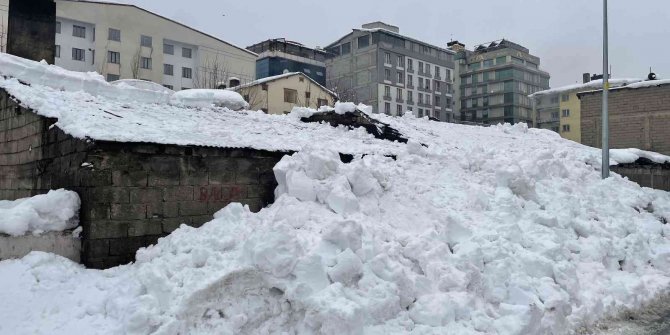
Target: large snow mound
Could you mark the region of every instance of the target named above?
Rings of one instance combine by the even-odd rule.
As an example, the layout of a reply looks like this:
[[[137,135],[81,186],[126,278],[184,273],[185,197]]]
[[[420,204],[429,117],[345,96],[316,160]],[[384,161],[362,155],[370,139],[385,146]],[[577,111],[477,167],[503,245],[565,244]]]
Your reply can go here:
[[[38,195],[29,198],[25,198],[12,201],[0,200],[0,233],[15,236],[24,235],[28,233],[37,234],[53,231],[61,231],[78,226],[78,217],[80,205],[80,201],[79,196],[74,192],[60,189],[50,191],[46,194]]]
[[[172,96],[172,104],[190,107],[209,107],[211,106],[224,107],[235,111],[249,108],[249,105],[239,93],[227,90],[209,89],[190,89],[177,92]]]
[[[412,134],[423,141],[432,138],[434,145],[423,146],[412,140],[395,159],[376,154],[356,157],[350,164],[342,164],[337,152],[316,146],[283,158],[274,168],[278,184],[275,203],[255,215],[242,205],[232,204],[215,214],[214,220],[197,229],[185,225],[151,247],[139,251],[134,264],[103,271],[87,270],[53,254],[33,253],[23,259],[0,262],[1,300],[15,303],[0,305],[0,332],[65,334],[73,332],[115,334],[564,334],[626,308],[636,308],[667,288],[670,283],[670,229],[663,223],[670,219],[670,193],[643,188],[616,175],[604,181],[584,149],[544,131],[531,131],[522,126],[439,128],[445,125],[425,120],[410,122],[398,118],[396,126],[404,124],[405,132],[423,122],[423,131]],[[469,137],[472,141],[450,144],[451,136]]]

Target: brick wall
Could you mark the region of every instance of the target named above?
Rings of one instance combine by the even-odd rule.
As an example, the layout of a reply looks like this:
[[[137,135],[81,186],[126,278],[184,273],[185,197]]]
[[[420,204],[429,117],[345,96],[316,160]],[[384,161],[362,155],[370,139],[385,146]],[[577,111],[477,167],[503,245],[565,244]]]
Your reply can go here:
[[[67,135],[53,125],[56,120],[41,117],[19,106],[0,89],[0,199],[13,199],[44,193],[51,189],[65,188],[77,192],[82,200],[80,219],[83,230],[82,262],[92,268],[106,268],[132,261],[138,248],[155,243],[157,239],[170,233],[182,223],[197,227],[212,219],[212,214],[232,202],[242,202],[255,211],[273,201],[276,184],[272,169],[285,153],[261,151],[250,149],[228,149],[133,143],[123,143],[79,140]]]
[[[610,148],[628,148],[633,147],[657,152],[670,155],[670,115],[670,84],[665,86],[634,89],[619,89],[610,91],[609,97],[610,129]],[[601,92],[580,94],[581,102],[582,143],[594,147],[601,147],[601,120],[602,96]]]
[[[626,164],[625,165],[615,166],[612,167],[612,171],[629,178],[632,181],[637,183],[641,186],[646,187],[653,188],[661,190],[670,191],[670,167],[662,165],[648,165]]]

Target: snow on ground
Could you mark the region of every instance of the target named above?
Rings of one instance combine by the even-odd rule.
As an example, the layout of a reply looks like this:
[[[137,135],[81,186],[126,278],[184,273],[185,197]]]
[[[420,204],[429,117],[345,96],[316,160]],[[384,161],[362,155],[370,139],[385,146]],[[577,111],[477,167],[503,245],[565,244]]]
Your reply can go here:
[[[13,302],[0,305],[0,333],[198,334],[565,334],[627,308],[636,308],[665,290],[670,282],[670,230],[661,221],[670,218],[670,193],[643,188],[616,175],[604,182],[599,178],[597,155],[582,146],[559,138],[549,131],[531,130],[522,125],[485,128],[449,125],[411,117],[400,118],[381,117],[411,136],[395,160],[378,154],[355,158],[350,164],[341,164],[338,154],[317,143],[281,160],[274,169],[278,182],[276,203],[256,214],[235,203],[216,213],[214,220],[197,229],[184,226],[151,247],[139,251],[134,264],[103,271],[87,270],[53,254],[33,253],[23,259],[0,262],[0,300]]]
[[[0,200],[0,234],[5,234],[13,236],[18,236],[30,233],[37,235],[44,232],[55,231],[61,231],[78,226],[78,216],[80,204],[79,196],[74,192],[60,189],[50,191],[46,194],[38,195],[13,201]]]

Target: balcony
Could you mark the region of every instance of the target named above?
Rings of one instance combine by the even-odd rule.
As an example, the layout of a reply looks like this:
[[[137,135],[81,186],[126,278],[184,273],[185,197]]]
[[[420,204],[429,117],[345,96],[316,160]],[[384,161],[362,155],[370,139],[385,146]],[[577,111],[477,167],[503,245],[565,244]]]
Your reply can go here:
[[[406,72],[409,73],[413,73],[415,72],[413,67],[407,67]]]
[[[396,103],[404,103],[404,100],[401,98],[396,98]]]
[[[388,101],[392,101],[392,99],[390,95],[384,95],[383,98],[383,100]]]
[[[407,104],[410,105],[414,105],[414,101],[412,100],[407,100]]]
[[[413,87],[412,83],[408,83],[406,86],[407,89],[414,89],[414,85]]]

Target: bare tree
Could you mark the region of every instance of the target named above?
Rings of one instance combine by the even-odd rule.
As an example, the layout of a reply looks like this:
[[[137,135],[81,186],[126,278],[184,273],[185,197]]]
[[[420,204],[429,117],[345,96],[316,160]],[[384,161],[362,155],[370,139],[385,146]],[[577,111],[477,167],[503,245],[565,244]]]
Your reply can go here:
[[[140,73],[141,52],[141,47],[137,49],[137,50],[133,56],[130,66],[132,77],[134,79],[139,79],[140,77],[139,73]]]
[[[207,57],[194,75],[193,80],[193,88],[202,88],[211,89],[222,88],[221,85],[227,86],[227,81],[230,75],[228,64],[220,58],[218,54],[214,58]]]
[[[344,80],[346,77],[341,77],[336,79],[332,79],[332,78],[327,81],[327,88],[333,92],[337,95],[337,100],[342,101],[359,102],[357,100],[356,91],[351,84]]]

